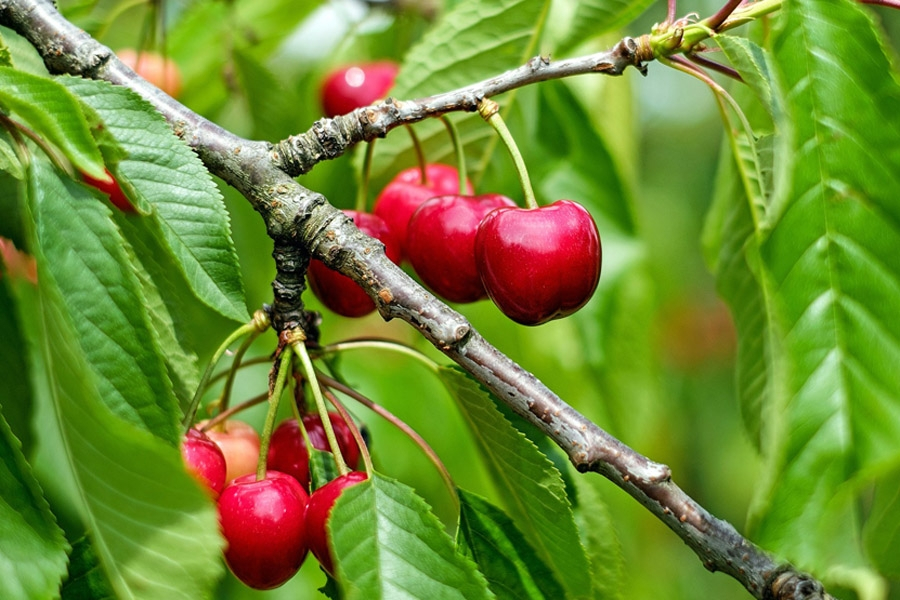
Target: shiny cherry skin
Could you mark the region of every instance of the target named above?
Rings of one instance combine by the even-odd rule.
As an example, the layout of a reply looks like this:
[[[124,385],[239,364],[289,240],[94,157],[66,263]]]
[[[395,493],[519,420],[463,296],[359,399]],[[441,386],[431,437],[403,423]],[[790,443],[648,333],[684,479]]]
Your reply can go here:
[[[249,587],[264,590],[280,586],[295,574],[307,556],[306,515],[307,493],[292,476],[269,470],[263,480],[257,481],[255,473],[239,477],[226,486],[218,501],[220,527],[227,544],[225,551],[225,561],[234,575]]]
[[[535,209],[500,208],[488,214],[478,227],[475,243],[476,264],[487,293],[502,312],[512,320],[525,325],[536,325],[572,314],[588,302],[597,286],[601,268],[602,254],[599,233],[590,213],[577,203],[567,200],[561,200]]]
[[[204,433],[192,426],[182,439],[181,448],[182,457],[188,470],[208,491],[213,499],[218,498],[226,483],[226,465],[225,458],[220,448]]]
[[[354,471],[338,477],[325,485],[317,489],[310,495],[306,513],[307,541],[310,550],[327,572],[333,575],[333,557],[328,539],[326,526],[332,510],[337,499],[347,488],[367,480],[367,473]]]
[[[434,197],[424,202],[415,212],[408,225],[407,238],[409,260],[416,272],[431,290],[448,301],[462,303],[474,302],[487,296],[476,267],[474,249],[475,236],[478,225],[487,214],[497,208],[517,206],[512,200],[500,194],[485,194],[476,196],[447,195]]]
[[[416,167],[406,169],[397,174],[383,189],[374,202],[373,213],[380,216],[394,233],[400,244],[403,257],[408,257],[407,250],[408,224],[412,216],[421,204],[432,197],[451,194],[459,194],[459,173],[455,167],[439,163],[427,164],[425,169],[426,177],[423,183],[420,169]],[[473,192],[472,184],[467,181],[463,193],[470,196]]]
[[[223,423],[206,431],[206,435],[219,446],[224,456],[227,468],[225,482],[229,482],[240,476],[256,472],[260,449],[260,439],[256,430],[248,423],[235,419],[229,419]],[[200,429],[205,425],[206,421],[201,421],[197,425]]]
[[[107,180],[97,179],[85,173],[81,173],[82,180],[88,185],[98,190],[108,196],[112,204],[121,211],[128,213],[135,213],[136,210],[124,193],[119,184],[109,171],[110,170],[106,170]]]
[[[358,108],[368,106],[385,97],[393,85],[400,67],[392,61],[378,61],[376,62],[346,66],[330,73],[323,81],[320,92],[320,98],[325,116],[332,117],[348,113]]]
[[[308,490],[310,486],[309,455],[299,425],[293,417],[281,422],[272,434],[267,457],[267,467],[293,476]],[[329,417],[336,436],[341,453],[347,465],[353,470],[358,466],[360,455],[359,449],[349,427],[339,414],[331,412]],[[329,445],[321,419],[318,414],[308,414],[303,417],[303,422],[314,448],[325,451],[330,451]]]
[[[358,284],[348,277],[329,268],[319,260],[312,259],[308,271],[308,281],[313,292],[326,307],[337,314],[347,317],[362,317],[374,311],[376,307],[373,301]],[[393,263],[399,263],[401,259],[401,250],[396,237],[381,218],[376,215],[345,209],[344,214],[350,217],[362,232],[382,242],[387,256]]]

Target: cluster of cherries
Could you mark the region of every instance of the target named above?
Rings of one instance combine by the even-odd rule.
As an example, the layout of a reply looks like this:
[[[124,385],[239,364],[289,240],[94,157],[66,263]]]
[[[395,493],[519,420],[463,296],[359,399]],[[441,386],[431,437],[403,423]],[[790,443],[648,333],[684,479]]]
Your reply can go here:
[[[493,193],[475,195],[470,182],[461,183],[458,170],[448,165],[432,164],[402,171],[378,194],[372,213],[344,210],[360,230],[384,243],[386,256],[397,265],[407,259],[421,279],[435,294],[451,302],[468,303],[489,297],[507,317],[521,324],[536,325],[574,313],[589,301],[599,282],[602,254],[598,230],[589,212],[571,200],[559,200],[547,206],[520,208],[506,196]],[[322,88],[322,104],[329,117],[371,104],[388,93],[397,67],[385,62],[344,68],[328,77]],[[358,317],[374,311],[374,303],[356,283],[313,260],[308,273],[311,289],[327,308],[343,316]]]
[[[366,480],[366,472],[350,471],[311,491],[310,463],[309,453],[297,419],[286,419],[273,431],[267,455],[264,478],[256,477],[261,443],[259,436],[250,424],[232,419],[203,432],[204,422],[190,429],[182,441],[182,455],[189,471],[203,484],[217,504],[221,531],[227,543],[224,559],[238,580],[255,589],[270,589],[280,586],[294,575],[310,551],[327,572],[333,574],[333,561],[325,527],[335,502],[345,489]],[[336,413],[328,414],[341,454],[349,468],[356,469],[360,458],[359,449],[347,423]],[[311,444],[316,449],[328,451],[329,446],[321,418],[316,414],[307,414],[302,420]]]

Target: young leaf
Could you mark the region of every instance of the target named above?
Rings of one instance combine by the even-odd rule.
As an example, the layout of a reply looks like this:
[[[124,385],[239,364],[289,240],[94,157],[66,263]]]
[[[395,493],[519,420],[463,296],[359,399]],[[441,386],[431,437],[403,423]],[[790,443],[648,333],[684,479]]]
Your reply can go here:
[[[108,130],[128,154],[128,158],[119,163],[118,171],[154,209],[151,219],[160,232],[176,262],[198,298],[219,313],[231,319],[242,322],[248,321],[237,257],[231,238],[229,219],[220,194],[208,172],[194,153],[172,133],[160,115],[147,103],[129,90],[101,82],[66,77],[60,80],[99,114]]]
[[[488,582],[488,586],[498,599],[520,600],[525,599],[552,599],[563,598],[565,593],[552,572],[541,560],[516,526],[513,520],[500,509],[481,497],[459,489],[461,508],[457,543],[465,555],[475,561]]]
[[[13,434],[2,413],[0,413],[0,595],[6,600],[41,598],[52,598],[59,588],[65,569],[68,544],[45,500],[42,491],[22,453],[20,444]]]
[[[72,315],[78,342],[88,364],[97,377],[97,383],[106,404],[114,413],[176,446],[180,437],[178,426],[180,413],[160,353],[152,342],[153,336],[140,284],[134,274],[120,234],[109,218],[109,209],[77,184],[63,180],[43,161],[34,160],[32,169],[29,194],[31,212],[35,224],[36,242],[45,261],[43,268],[51,272],[59,285],[68,313]]]
[[[759,250],[769,284],[777,294],[780,339],[789,368],[783,395],[776,395],[770,407],[773,420],[764,424],[772,444],[766,448],[766,479],[752,523],[756,541],[805,567],[824,573],[828,567],[866,568],[859,542],[858,508],[847,484],[866,471],[875,472],[900,460],[900,383],[892,366],[900,363],[900,292],[900,210],[896,201],[900,194],[900,90],[870,14],[850,0],[798,0],[785,4],[772,51],[785,99],[779,130],[785,133],[776,166],[791,169],[778,178],[768,225],[772,231]]]
[[[540,557],[552,570],[570,598],[589,598],[591,588],[589,564],[579,538],[573,515],[559,471],[553,465],[524,435],[512,427],[497,409],[488,393],[478,384],[456,368],[442,368],[438,374],[454,399],[471,429],[482,456],[491,473],[508,511]]]
[[[89,126],[78,101],[73,95],[55,80],[30,74],[8,67],[0,66],[0,105],[11,111],[37,134],[61,150],[77,169],[100,179],[105,178],[102,156],[90,132]]]
[[[484,580],[471,561],[455,552],[452,541],[426,503],[408,486],[375,474],[371,479],[346,489],[338,499],[332,511],[329,524],[339,582],[347,599],[386,600],[399,597],[426,600],[443,597],[452,589],[456,599],[486,599],[492,597]]]

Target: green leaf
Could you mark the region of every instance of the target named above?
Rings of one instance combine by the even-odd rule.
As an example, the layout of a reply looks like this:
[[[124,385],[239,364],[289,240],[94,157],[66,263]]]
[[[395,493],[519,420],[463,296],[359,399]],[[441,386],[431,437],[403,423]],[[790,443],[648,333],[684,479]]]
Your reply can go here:
[[[896,552],[900,544],[900,471],[895,470],[880,481],[875,488],[874,498],[870,516],[865,526],[864,537],[867,552],[881,573],[890,578],[895,579],[900,578],[900,555]]]
[[[578,506],[575,512],[576,521],[591,563],[593,591],[595,600],[612,600],[621,598],[624,590],[625,564],[621,544],[608,508],[599,490],[599,486],[603,484],[603,480],[594,474],[589,473],[578,476],[575,480],[577,490]]]
[[[20,326],[17,321],[14,302],[5,281],[0,281],[0,409],[13,433],[21,443],[23,452],[27,457],[32,449],[33,434],[31,421],[33,414],[32,392],[28,375],[29,368],[25,359],[26,355],[22,349],[25,343]],[[4,272],[2,255],[0,257],[0,273]],[[8,243],[8,240],[0,239],[0,243]],[[6,273],[1,277],[8,278]]]
[[[746,38],[721,34],[716,36],[715,40],[744,81],[754,92],[762,105],[774,120],[779,111],[778,96],[772,91],[773,83],[772,69],[769,56],[763,48]]]
[[[21,451],[21,445],[13,434],[2,413],[0,413],[0,596],[10,600],[54,597],[66,570],[68,544],[51,511],[35,478]]]
[[[546,50],[556,56],[564,55],[578,45],[607,32],[616,30],[628,24],[640,15],[652,4],[654,0],[568,0],[554,3],[554,11],[551,15],[551,29],[554,33],[552,46]]]
[[[339,472],[337,466],[334,456],[331,452],[312,448],[309,452],[309,470],[311,491],[317,489],[339,476]]]
[[[283,82],[247,51],[236,49],[233,56],[236,73],[254,125],[252,134],[254,139],[279,140],[296,133],[298,126],[296,115],[297,108],[301,103],[300,99],[284,86]]]
[[[900,88],[870,15],[851,0],[798,0],[786,3],[772,51],[786,102],[779,128],[784,134],[775,165],[789,170],[776,177],[776,192],[766,228],[772,229],[760,250],[769,288],[777,294],[779,335],[788,369],[783,392],[771,400],[763,438],[771,441],[766,447],[765,481],[752,522],[754,536],[762,545],[813,571],[864,570],[867,564],[860,547],[859,517],[851,483],[900,460],[900,384],[894,368],[900,361],[900,256],[895,249],[900,245],[900,125]]]
[[[229,219],[219,192],[209,173],[194,153],[172,133],[161,116],[147,103],[131,91],[102,82],[62,77],[67,87],[100,114],[107,129],[129,155],[118,166],[118,172],[154,210],[146,227],[156,227],[197,297],[207,305],[228,318],[243,322],[249,320],[245,304],[237,256],[232,242]]]
[[[13,63],[11,53],[2,36],[0,36],[0,66],[7,67],[12,67]]]
[[[16,179],[20,180],[24,178],[24,170],[5,132],[0,138],[0,172],[7,173]]]
[[[68,312],[72,317],[78,342],[97,381],[104,402],[117,415],[144,428],[175,446],[180,438],[179,423],[180,412],[159,351],[156,347],[140,284],[135,275],[120,234],[109,218],[109,209],[77,184],[63,180],[42,161],[34,161],[30,184],[30,207],[35,224],[36,240],[45,261],[43,268],[51,272],[58,284]]]
[[[60,590],[61,600],[82,600],[86,599],[97,600],[113,600],[115,595],[103,570],[98,557],[89,539],[85,537],[74,542],[70,556],[68,577]]]
[[[372,479],[346,489],[335,504],[329,522],[339,583],[347,600],[362,598],[368,600],[390,599],[402,597],[429,600],[435,598],[486,599],[492,597],[484,580],[471,561],[456,553],[452,541],[426,503],[407,486],[374,473]]]
[[[34,75],[8,67],[0,66],[0,104],[10,110],[37,134],[61,150],[77,169],[100,179],[105,179],[103,158],[91,134],[89,126],[78,100],[57,81]]]
[[[77,335],[58,283],[44,256],[38,252],[38,289],[17,298],[21,318],[29,322],[31,352],[39,356],[31,364],[43,364],[55,420],[67,459],[56,467],[75,480],[76,492],[69,500],[78,508],[91,536],[93,549],[116,598],[192,599],[209,596],[214,581],[221,575],[221,539],[218,533],[216,508],[198,483],[186,472],[179,450],[140,428],[113,415],[103,401],[81,347],[75,342]],[[77,567],[76,576],[84,570]]]
[[[497,409],[488,393],[460,370],[455,368],[440,368],[439,376],[456,402],[470,427],[484,461],[488,468],[510,515],[541,558],[552,570],[570,598],[590,598],[591,585],[588,561],[580,541],[572,512],[560,474],[549,459],[544,455],[520,432],[513,428]]]
[[[513,600],[546,598],[553,599],[564,597],[564,591],[550,570],[540,559],[509,516],[483,498],[463,490],[459,490],[461,505],[458,544],[465,555],[475,561],[488,582],[488,586],[497,598]]]

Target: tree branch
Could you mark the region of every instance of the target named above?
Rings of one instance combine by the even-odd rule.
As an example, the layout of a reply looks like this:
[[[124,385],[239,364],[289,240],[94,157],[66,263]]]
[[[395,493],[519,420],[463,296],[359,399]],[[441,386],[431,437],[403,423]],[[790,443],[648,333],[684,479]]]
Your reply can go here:
[[[532,83],[582,73],[620,74],[630,65],[643,70],[647,47],[627,37],[608,52],[555,63],[539,56],[518,69],[459,90],[418,100],[390,101],[331,120],[319,120],[310,131],[277,144],[245,140],[200,117],[138,77],[109,50],[63,18],[49,0],[0,0],[0,22],[21,34],[38,50],[50,71],[101,79],[133,89],[156,107],[185,142],[195,150],[210,170],[243,194],[261,215],[274,244],[279,276],[274,285],[277,330],[310,326],[301,299],[306,261],[312,256],[356,280],[367,290],[385,319],[400,318],[417,328],[424,337],[560,446],[580,472],[598,472],[627,492],[674,531],[694,551],[708,570],[725,572],[741,582],[754,598],[771,600],[808,600],[829,598],[818,581],[783,564],[741,536],[729,523],[715,518],[673,483],[669,468],[640,455],[577,412],[532,375],[487,342],[464,317],[436,299],[384,256],[382,244],[360,233],[349,219],[322,196],[299,185],[291,176],[307,171],[317,162],[338,156],[353,144],[381,136],[397,126],[457,110],[473,110],[479,99]]]

